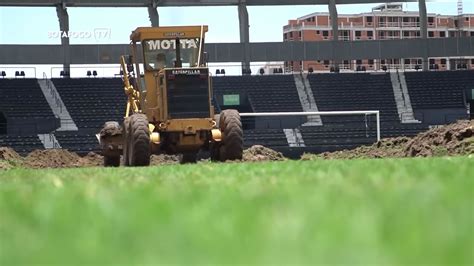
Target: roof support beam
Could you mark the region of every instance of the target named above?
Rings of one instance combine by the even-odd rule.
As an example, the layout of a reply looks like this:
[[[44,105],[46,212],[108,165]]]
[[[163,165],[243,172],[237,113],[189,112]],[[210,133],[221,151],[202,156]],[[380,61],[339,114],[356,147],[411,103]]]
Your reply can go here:
[[[428,50],[428,57],[459,57],[474,58],[474,37],[461,37],[451,38],[430,38],[426,40],[418,39],[374,40],[363,40],[338,42],[337,53],[333,52],[336,48],[330,41],[326,42],[289,42],[249,43],[250,56],[249,61],[257,62],[282,61],[327,60],[332,60],[336,54],[335,59],[340,60],[375,59],[398,58],[420,58]],[[61,64],[63,60],[61,45],[0,45],[0,63],[5,64]],[[71,45],[71,64],[118,64],[121,55],[130,53],[128,44],[97,44],[93,45]],[[215,63],[238,62],[243,59],[243,43],[209,43],[204,47],[209,56],[209,62]]]
[[[418,0],[419,7],[420,25],[420,35],[422,39],[426,44],[427,42],[428,35],[427,28],[428,27],[427,20],[427,13],[426,4],[425,0]],[[422,70],[424,71],[428,71],[428,62],[429,64],[428,57],[428,47],[424,52],[422,59]]]
[[[333,37],[332,41],[335,48],[333,51],[335,53],[333,56],[333,63],[336,68],[339,64],[335,57],[336,57],[337,49],[337,44],[339,39],[338,22],[338,16],[336,4],[336,0],[329,0],[329,5],[328,7],[330,15],[332,29]]]
[[[60,4],[56,6],[56,11],[59,23],[59,26],[61,34],[61,47],[63,54],[63,70],[66,72],[70,73],[70,66],[71,62],[70,55],[70,50],[69,39],[67,32],[69,32],[69,18],[66,6],[61,4]]]
[[[150,0],[2,0],[0,2],[0,6],[55,6],[58,4],[65,3],[69,7],[146,7],[150,4]],[[238,5],[242,0],[160,0],[157,6],[225,6]],[[260,6],[283,5],[312,5],[316,4],[321,5],[327,5],[329,0],[246,0],[247,6]],[[372,3],[377,3],[384,2],[388,3],[393,2],[415,2],[418,0],[383,0],[337,0],[338,4],[349,4]]]
[[[153,2],[152,4],[148,6],[148,11],[149,17],[151,24],[152,27],[159,27],[159,14],[157,10],[157,6],[156,2]]]
[[[239,24],[240,32],[240,41],[243,45],[243,52],[244,54],[242,64],[242,68],[248,70],[250,69],[250,57],[249,42],[250,44],[249,37],[249,17],[246,2],[245,0],[242,0],[240,4],[238,6]]]

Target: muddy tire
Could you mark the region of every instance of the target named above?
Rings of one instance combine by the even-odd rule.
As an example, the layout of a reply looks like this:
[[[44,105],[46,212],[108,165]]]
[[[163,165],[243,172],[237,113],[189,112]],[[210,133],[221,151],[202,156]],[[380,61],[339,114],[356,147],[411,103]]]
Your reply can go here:
[[[107,167],[116,167],[120,166],[120,156],[104,156],[104,166]]]
[[[232,110],[228,109],[221,112],[220,121],[220,127],[222,134],[222,140],[221,144],[219,148],[219,161],[236,160],[241,160],[243,152],[243,132],[241,120],[240,116],[237,110]]]
[[[150,157],[151,153],[150,144],[150,136],[148,124],[148,121],[145,115],[141,114],[135,114],[130,117],[130,125],[129,132],[128,145],[127,143],[129,166],[148,166],[150,163]]]
[[[180,157],[180,164],[184,164],[195,163],[197,162],[197,153],[183,153]]]

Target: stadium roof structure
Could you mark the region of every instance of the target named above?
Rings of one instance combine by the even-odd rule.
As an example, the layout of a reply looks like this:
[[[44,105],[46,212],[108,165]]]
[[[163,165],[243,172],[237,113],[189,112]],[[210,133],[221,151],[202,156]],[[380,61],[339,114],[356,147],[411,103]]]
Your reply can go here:
[[[249,69],[251,61],[257,62],[268,61],[282,61],[316,59],[333,59],[336,63],[340,60],[397,58],[416,57],[423,58],[423,70],[428,70],[428,56],[466,56],[474,54],[474,37],[450,38],[443,38],[442,40],[428,39],[427,22],[426,0],[1,0],[0,6],[39,7],[51,6],[56,8],[60,31],[69,32],[69,19],[67,8],[72,7],[144,7],[148,9],[151,26],[159,26],[158,7],[175,6],[181,7],[192,6],[237,6],[240,32],[240,43],[231,43],[211,44],[207,46],[210,62],[242,62],[244,68]],[[333,36],[338,36],[338,17],[336,4],[380,3],[381,1],[388,3],[411,2],[418,2],[419,7],[421,39],[363,41],[340,41],[336,38],[331,41],[321,43],[312,42],[249,43],[249,15],[246,6],[311,5],[328,5],[332,26]],[[0,62],[7,64],[53,64],[62,63],[64,70],[69,71],[71,63],[80,64],[98,64],[117,63],[120,54],[128,53],[128,45],[124,44],[114,45],[69,45],[69,38],[61,38],[61,45],[0,45]]]
[[[147,7],[151,5],[156,7],[161,6],[174,6],[178,7],[191,6],[224,6],[244,4],[248,6],[259,6],[282,5],[325,5],[329,4],[330,0],[6,0],[0,2],[0,6],[50,6],[63,5],[67,7]],[[383,2],[387,3],[396,2],[417,2],[417,0],[336,0],[337,4],[350,4],[373,3],[378,3]]]

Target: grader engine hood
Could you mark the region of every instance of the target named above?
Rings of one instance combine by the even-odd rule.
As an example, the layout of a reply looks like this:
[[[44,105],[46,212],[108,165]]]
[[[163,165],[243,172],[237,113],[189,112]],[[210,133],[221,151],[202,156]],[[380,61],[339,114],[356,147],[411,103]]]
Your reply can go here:
[[[211,117],[210,108],[211,104],[210,104],[209,75],[209,70],[206,68],[182,68],[180,69],[169,69],[165,70],[165,76],[168,111],[168,119],[204,118],[208,118]]]

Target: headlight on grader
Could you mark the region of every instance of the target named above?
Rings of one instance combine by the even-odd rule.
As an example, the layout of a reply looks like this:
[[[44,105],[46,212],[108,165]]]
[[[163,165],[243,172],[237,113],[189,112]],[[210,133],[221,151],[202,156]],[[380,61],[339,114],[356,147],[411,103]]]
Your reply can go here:
[[[155,144],[160,144],[160,136],[158,132],[152,132],[150,135],[150,141]]]
[[[220,130],[218,129],[213,129],[211,130],[212,138],[213,140],[217,142],[220,142],[222,139],[222,135]]]

